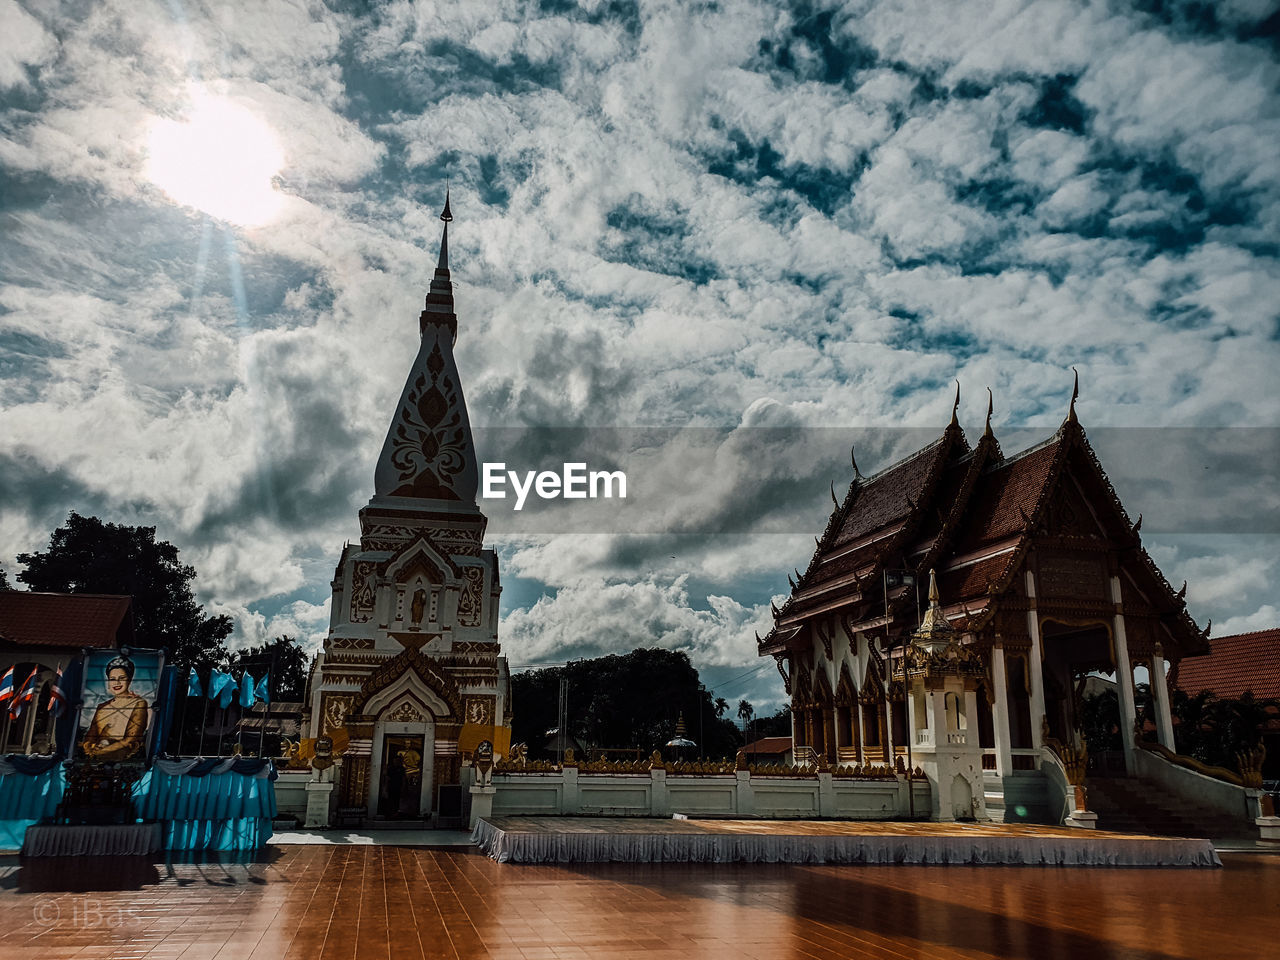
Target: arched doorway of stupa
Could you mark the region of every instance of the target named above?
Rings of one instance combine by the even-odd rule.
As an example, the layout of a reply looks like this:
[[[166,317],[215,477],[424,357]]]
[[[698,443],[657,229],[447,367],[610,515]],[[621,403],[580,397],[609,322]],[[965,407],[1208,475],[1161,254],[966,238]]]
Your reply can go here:
[[[449,763],[439,763],[441,753],[455,753],[444,740],[456,740],[459,725],[447,691],[436,690],[435,676],[425,677],[413,669],[407,669],[386,686],[369,696],[361,711],[363,716],[374,720],[369,754],[370,764],[367,786],[367,817],[378,820],[415,820],[432,818],[439,783],[451,782],[454,775]]]

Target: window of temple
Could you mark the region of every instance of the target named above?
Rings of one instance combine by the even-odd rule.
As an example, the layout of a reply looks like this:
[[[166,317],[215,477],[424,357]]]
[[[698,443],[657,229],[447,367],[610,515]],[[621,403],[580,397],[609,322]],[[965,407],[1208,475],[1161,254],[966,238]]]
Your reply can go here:
[[[865,702],[862,706],[863,714],[863,743],[868,746],[877,747],[881,746],[880,733],[880,726],[877,705]]]
[[[848,746],[855,743],[853,731],[853,720],[851,708],[845,704],[837,708],[838,742],[840,746]]]
[[[944,701],[946,716],[946,730],[962,731],[967,729],[967,721],[963,703],[958,695],[952,691],[945,695]]]
[[[891,738],[895,747],[904,746],[907,742],[908,729],[907,716],[907,706],[902,700],[892,702],[891,718],[892,728]]]

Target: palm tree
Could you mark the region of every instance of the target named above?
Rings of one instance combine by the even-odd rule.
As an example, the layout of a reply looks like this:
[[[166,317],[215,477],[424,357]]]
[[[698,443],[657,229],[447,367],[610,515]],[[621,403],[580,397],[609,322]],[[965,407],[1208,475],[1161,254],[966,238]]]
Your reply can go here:
[[[726,699],[722,697],[717,697],[714,703],[714,711],[717,719],[722,718],[729,708],[729,705]]]

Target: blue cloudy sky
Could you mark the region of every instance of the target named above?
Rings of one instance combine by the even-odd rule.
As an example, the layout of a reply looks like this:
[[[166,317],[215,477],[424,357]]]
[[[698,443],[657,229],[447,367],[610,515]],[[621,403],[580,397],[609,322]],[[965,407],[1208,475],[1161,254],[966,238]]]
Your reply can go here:
[[[236,618],[238,643],[287,631],[320,642],[334,560],[372,489],[373,465],[417,338],[416,318],[438,247],[438,207],[451,177],[459,366],[484,457],[513,460],[525,430],[553,427],[568,447],[592,428],[662,427],[612,436],[611,453],[643,496],[622,524],[594,504],[541,526],[487,506],[506,581],[501,639],[513,664],[542,663],[652,643],[687,650],[719,693],[766,703],[782,695],[773,667],[755,674],[754,640],[794,566],[804,567],[848,462],[761,441],[781,434],[865,439],[858,465],[868,474],[946,424],[954,379],[963,383],[962,423],[980,431],[989,385],[1006,451],[1049,434],[1064,415],[1074,365],[1081,373],[1080,417],[1110,466],[1118,461],[1116,484],[1171,582],[1189,581],[1192,614],[1221,633],[1280,624],[1280,508],[1274,483],[1280,450],[1280,43],[1274,2],[714,2],[197,2],[0,0],[0,565],[43,544],[69,509],[158,528],[199,571],[204,602]],[[192,116],[225,120],[198,155],[159,156]],[[203,200],[174,186],[195,175]]]

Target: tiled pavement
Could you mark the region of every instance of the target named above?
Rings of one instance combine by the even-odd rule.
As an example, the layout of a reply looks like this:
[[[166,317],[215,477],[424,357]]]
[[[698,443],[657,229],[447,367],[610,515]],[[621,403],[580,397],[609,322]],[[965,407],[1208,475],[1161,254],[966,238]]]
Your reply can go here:
[[[132,870],[121,862],[0,860],[0,958],[182,958],[186,960],[309,960],[333,958],[591,958],[655,960],[871,957],[1159,958],[1264,957],[1280,942],[1280,857],[1228,854],[1223,869],[1183,870],[1010,867],[878,867],[678,864],[500,865],[469,849],[336,844],[270,847],[265,862],[238,865],[159,863]]]

